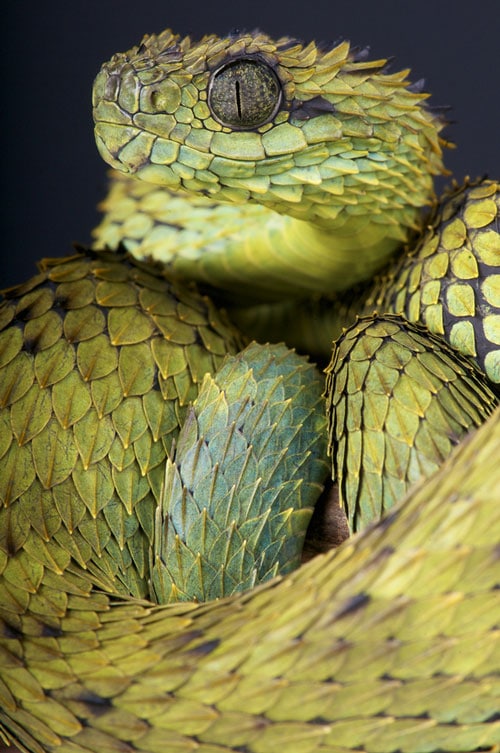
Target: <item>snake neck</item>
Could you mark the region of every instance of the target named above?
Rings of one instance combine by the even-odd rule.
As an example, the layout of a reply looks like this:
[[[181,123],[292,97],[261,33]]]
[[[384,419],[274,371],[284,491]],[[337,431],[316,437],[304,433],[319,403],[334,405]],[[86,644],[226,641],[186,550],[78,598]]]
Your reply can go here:
[[[222,292],[226,300],[243,305],[257,301],[273,301],[309,297],[313,294],[329,293],[346,289],[370,276],[384,264],[398,246],[396,238],[389,238],[378,225],[368,225],[361,227],[353,220],[339,223],[338,232],[332,232],[311,223],[272,213],[260,221],[252,216],[243,228],[227,237],[224,250],[215,255],[206,248],[195,264],[181,250],[172,263],[173,269],[185,279],[194,279],[212,285]]]
[[[100,226],[94,231],[95,247],[117,248],[121,244],[138,258],[153,258],[163,264],[179,279],[190,280],[213,287],[229,303],[241,304],[301,298],[344,290],[373,275],[406,239],[408,232],[396,210],[391,220],[383,220],[375,211],[365,219],[347,212],[339,212],[330,218],[327,227],[274,212],[263,206],[250,203],[230,205],[170,190],[115,173],[111,191],[101,207],[105,214]],[[416,222],[417,209],[401,209],[406,225]]]
[[[287,246],[298,287],[302,286],[312,292],[328,293],[347,289],[371,276],[382,267],[407,236],[400,225],[389,226],[375,222],[360,223],[359,218],[339,216],[336,221],[332,221],[330,230],[307,222],[288,218],[282,224],[282,243]],[[307,282],[310,277],[311,281],[310,287]]]

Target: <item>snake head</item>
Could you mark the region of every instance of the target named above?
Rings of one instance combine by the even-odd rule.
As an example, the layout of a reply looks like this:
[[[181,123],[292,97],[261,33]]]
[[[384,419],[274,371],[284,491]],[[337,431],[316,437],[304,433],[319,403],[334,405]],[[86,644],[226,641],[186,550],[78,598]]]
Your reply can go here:
[[[283,213],[326,226],[339,215],[361,205],[364,214],[400,212],[402,206],[411,206],[404,219],[396,218],[397,225],[413,226],[419,208],[431,200],[433,175],[443,172],[441,120],[424,105],[428,95],[412,88],[405,72],[388,73],[386,60],[366,60],[345,41],[325,51],[315,43],[305,44],[286,38],[275,41],[260,32],[236,34],[223,38],[208,35],[196,43],[167,31],[145,37],[140,45],[104,64],[94,83],[93,100],[96,141],[104,160],[119,170],[173,189],[182,189],[231,202],[255,201]]]

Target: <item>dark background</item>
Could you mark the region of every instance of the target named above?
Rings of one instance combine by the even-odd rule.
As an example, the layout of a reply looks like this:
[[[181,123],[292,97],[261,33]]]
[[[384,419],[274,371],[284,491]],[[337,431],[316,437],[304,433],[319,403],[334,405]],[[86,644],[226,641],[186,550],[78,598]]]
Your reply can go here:
[[[261,28],[274,36],[290,35],[306,40],[337,41],[346,37],[356,44],[370,45],[373,57],[395,57],[395,68],[411,67],[414,80],[425,76],[435,104],[452,106],[449,117],[455,121],[445,133],[458,144],[458,149],[448,154],[447,165],[460,180],[466,174],[500,176],[499,136],[500,116],[499,72],[500,4],[497,0],[454,2],[443,0],[377,0],[266,0],[203,0],[170,3],[163,0],[56,0],[41,2],[13,0],[4,4],[2,124],[3,175],[4,179],[0,287],[14,284],[34,273],[37,258],[70,254],[72,241],[87,242],[98,217],[94,205],[105,194],[105,169],[93,142],[90,97],[92,81],[104,59],[139,42],[142,35],[169,27],[182,34],[225,33],[233,29]]]

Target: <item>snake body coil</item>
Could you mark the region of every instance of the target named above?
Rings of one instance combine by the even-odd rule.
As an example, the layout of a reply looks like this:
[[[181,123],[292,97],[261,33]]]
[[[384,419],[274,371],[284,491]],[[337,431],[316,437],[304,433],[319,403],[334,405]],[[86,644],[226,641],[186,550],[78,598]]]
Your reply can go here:
[[[432,176],[442,172],[442,122],[425,104],[426,96],[400,74],[342,44],[328,50],[258,33],[205,38],[196,44],[166,31],[104,65],[93,86],[97,147],[115,171],[93,249],[41,264],[38,276],[6,292],[0,313],[0,738],[24,751],[194,752],[397,752],[498,750],[498,543],[500,327],[497,267],[500,263],[499,186],[488,180],[453,188],[437,207],[432,191]],[[310,551],[328,549],[330,519],[339,520],[339,501],[356,536],[299,567],[305,538]],[[323,359],[336,338],[325,382],[313,364],[284,345],[257,345],[251,338],[291,345]],[[435,204],[422,232],[423,205]],[[327,449],[332,457],[333,483],[328,483]]]

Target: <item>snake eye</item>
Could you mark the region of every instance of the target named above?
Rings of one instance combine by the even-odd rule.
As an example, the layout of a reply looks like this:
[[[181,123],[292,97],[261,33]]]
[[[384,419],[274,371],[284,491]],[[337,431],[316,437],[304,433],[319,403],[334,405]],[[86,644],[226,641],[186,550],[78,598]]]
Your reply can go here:
[[[278,77],[270,66],[260,61],[252,59],[240,59],[225,64],[213,72],[208,89],[208,103],[214,118],[223,125],[239,130],[250,130],[258,127],[270,121],[278,111],[281,101],[281,87]]]

